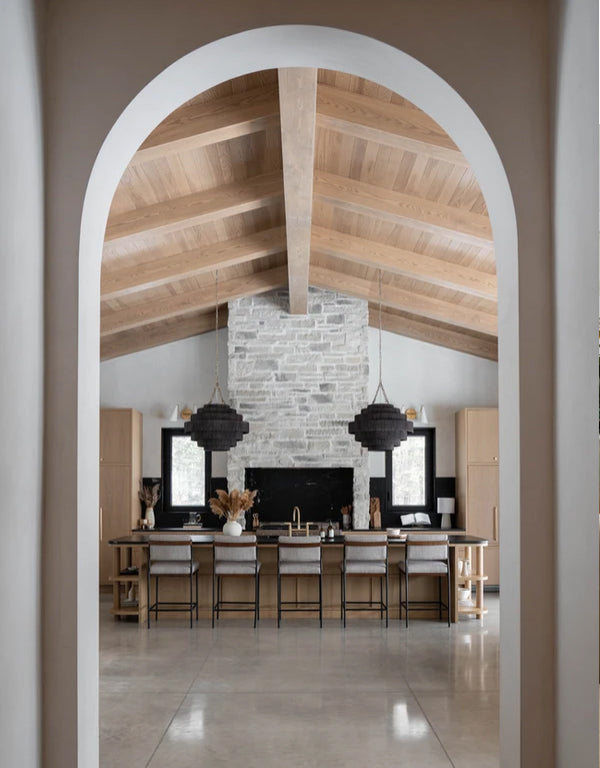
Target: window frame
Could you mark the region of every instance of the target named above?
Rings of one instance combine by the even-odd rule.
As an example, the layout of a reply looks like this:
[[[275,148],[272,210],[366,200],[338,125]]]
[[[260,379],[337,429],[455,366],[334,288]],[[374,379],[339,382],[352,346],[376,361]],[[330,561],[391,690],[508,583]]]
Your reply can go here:
[[[204,449],[205,475],[204,501],[203,505],[172,505],[171,501],[172,497],[172,442],[175,437],[187,436],[183,427],[162,428],[161,433],[162,492],[163,512],[172,513],[206,512],[208,508],[208,500],[210,493],[212,474],[212,452]]]
[[[385,461],[386,471],[385,477],[386,481],[387,513],[404,514],[422,512],[428,513],[431,517],[436,512],[434,508],[435,498],[435,488],[436,466],[435,462],[436,450],[436,431],[434,427],[415,427],[413,433],[407,437],[408,441],[414,436],[425,436],[425,505],[393,505],[393,450],[386,451],[386,457]]]

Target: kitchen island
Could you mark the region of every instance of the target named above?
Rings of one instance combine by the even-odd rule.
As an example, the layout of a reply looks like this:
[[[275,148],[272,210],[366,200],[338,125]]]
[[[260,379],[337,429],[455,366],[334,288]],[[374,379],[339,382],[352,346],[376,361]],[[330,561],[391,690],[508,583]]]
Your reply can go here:
[[[113,589],[113,614],[116,618],[133,617],[141,623],[146,622],[148,601],[146,567],[148,545],[154,535],[171,535],[175,538],[191,537],[194,559],[199,561],[199,614],[201,618],[211,618],[213,545],[215,530],[182,528],[136,533],[109,541],[113,551],[113,572],[111,578]],[[461,613],[482,618],[486,611],[484,604],[484,550],[487,540],[460,532],[448,532],[450,549],[451,595],[451,620],[456,621]],[[340,567],[343,557],[344,536],[340,534],[322,541],[323,593],[323,618],[340,618],[341,592]],[[262,619],[276,619],[277,535],[257,533],[258,557],[261,563],[260,594],[260,614]],[[389,619],[399,618],[399,596],[400,584],[398,562],[404,558],[405,540],[401,537],[388,536],[389,588]],[[301,602],[314,599],[315,582],[300,576],[296,579],[286,579],[281,599]],[[437,593],[436,579],[412,577],[411,582],[411,600],[426,600],[434,598]],[[176,601],[188,599],[186,579],[168,579],[161,583],[161,599]],[[244,580],[235,579],[223,584],[224,597],[228,600],[251,600],[253,587]],[[379,595],[379,579],[369,579],[351,585],[353,598],[366,601]],[[459,574],[458,560],[470,562],[470,574]],[[468,601],[459,601],[459,589],[476,592]],[[436,618],[437,610],[415,614],[410,618]],[[378,616],[378,611],[360,613],[348,612],[351,618]],[[314,613],[301,613],[295,615],[314,619]],[[367,535],[377,531],[354,531]]]

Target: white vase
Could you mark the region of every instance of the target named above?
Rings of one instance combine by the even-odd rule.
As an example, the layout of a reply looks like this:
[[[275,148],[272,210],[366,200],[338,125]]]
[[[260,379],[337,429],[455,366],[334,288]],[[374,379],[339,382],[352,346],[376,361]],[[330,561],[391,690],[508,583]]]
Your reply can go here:
[[[240,523],[235,520],[228,520],[223,527],[223,534],[231,536],[240,536],[242,532],[242,527]]]
[[[147,529],[153,529],[155,525],[155,518],[154,511],[153,507],[147,507],[145,513],[145,518],[147,522]]]

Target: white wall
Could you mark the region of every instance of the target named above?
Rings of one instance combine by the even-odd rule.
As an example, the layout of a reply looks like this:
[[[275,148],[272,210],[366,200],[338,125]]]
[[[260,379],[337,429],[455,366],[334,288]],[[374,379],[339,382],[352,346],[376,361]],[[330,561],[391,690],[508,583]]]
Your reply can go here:
[[[41,120],[41,91],[34,1],[30,0],[4,0],[0,5],[0,102],[2,106],[0,129],[0,303],[4,317],[0,325],[0,422],[2,426],[0,445],[0,485],[2,489],[0,553],[0,614],[2,618],[2,637],[0,641],[0,686],[2,697],[0,712],[0,765],[30,768],[39,765],[40,749],[40,563],[43,409],[43,176]]]
[[[413,407],[418,412],[421,405],[425,406],[429,425],[436,427],[436,475],[442,477],[455,475],[455,444],[454,413],[465,406],[498,406],[498,363],[383,331],[382,336],[382,382],[390,402],[397,407]],[[369,328],[369,357],[370,361],[369,396],[371,402],[377,386],[379,373],[378,329]],[[381,476],[385,474],[384,453],[371,453],[369,457],[371,476]]]
[[[183,421],[174,424],[168,420],[174,406],[200,407],[209,401],[215,381],[215,334],[213,332],[103,362],[100,367],[100,407],[131,407],[143,412],[143,476],[161,476],[161,428],[183,426]],[[225,398],[227,399],[227,329],[219,330],[219,381]],[[213,457],[213,475],[226,476],[226,454],[215,453]]]
[[[393,334],[384,331],[382,335],[383,383],[390,400],[396,407],[425,405],[431,425],[436,427],[437,449],[437,476],[454,476],[454,413],[464,406],[498,406],[497,363]],[[167,420],[173,405],[202,405],[208,401],[214,384],[214,332],[103,362],[101,366],[101,407],[135,407],[143,413],[144,432],[143,451],[143,471],[146,476],[161,475],[160,430],[166,426],[176,426]],[[369,403],[373,396],[378,382],[378,334],[376,329],[369,328]],[[383,453],[369,453],[370,476],[384,476]],[[224,454],[215,454],[213,473],[219,476],[226,475]],[[220,379],[223,385],[227,383],[227,360],[221,354]],[[220,349],[226,350],[226,329],[220,332]]]

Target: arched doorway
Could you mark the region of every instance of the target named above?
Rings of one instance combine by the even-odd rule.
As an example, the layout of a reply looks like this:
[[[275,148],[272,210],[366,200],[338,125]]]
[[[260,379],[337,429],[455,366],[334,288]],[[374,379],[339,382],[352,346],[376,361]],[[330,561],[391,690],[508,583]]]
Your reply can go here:
[[[209,44],[174,63],[146,87],[125,110],[109,134],[97,158],[87,189],[81,226],[79,292],[79,423],[97,423],[98,390],[97,313],[103,232],[114,190],[125,166],[143,139],[161,120],[183,102],[218,83],[241,74],[270,67],[302,66],[332,68],[367,78],[400,93],[434,118],[452,137],[472,165],[485,196],[493,226],[498,271],[500,306],[499,317],[501,445],[513,446],[513,451],[501,450],[501,493],[503,506],[512,513],[503,520],[504,559],[502,581],[511,599],[503,608],[502,648],[519,648],[519,548],[518,543],[519,497],[518,410],[513,407],[519,400],[518,354],[503,354],[503,349],[518,349],[518,315],[515,310],[518,288],[516,219],[509,186],[497,150],[477,117],[459,95],[433,72],[400,51],[372,39],[340,30],[318,27],[290,26],[253,30]],[[506,664],[502,672],[502,714],[506,764],[518,765],[520,678]],[[96,486],[97,440],[89,426],[85,440],[81,440],[78,456],[78,479],[81,487]],[[95,523],[81,516],[79,559],[96,545]],[[94,666],[91,662],[80,667],[80,688],[91,698],[96,690]],[[95,647],[94,622],[87,623],[80,617],[80,640]],[[80,728],[94,727],[91,722],[81,722]]]

